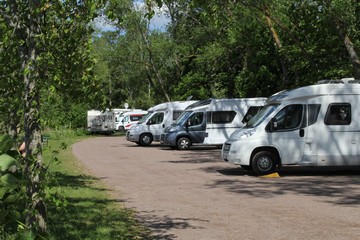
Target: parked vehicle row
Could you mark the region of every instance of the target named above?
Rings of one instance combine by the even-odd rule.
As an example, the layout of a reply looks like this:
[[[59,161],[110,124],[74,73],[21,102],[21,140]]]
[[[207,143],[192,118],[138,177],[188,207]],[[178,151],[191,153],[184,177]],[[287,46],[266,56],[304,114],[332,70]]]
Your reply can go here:
[[[164,103],[149,110],[149,115],[138,124],[129,130],[126,135],[127,140],[131,141],[143,146],[148,146],[153,141],[159,141],[164,146],[179,149],[187,149],[194,145],[222,145],[221,154],[222,160],[231,164],[238,165],[247,170],[251,170],[260,175],[272,173],[283,165],[320,166],[349,166],[360,165],[360,122],[357,118],[360,114],[360,109],[356,106],[360,99],[360,80],[348,79],[342,79],[335,81],[322,81],[317,84],[279,92],[267,98],[217,99],[210,99],[189,103],[180,110],[177,119],[173,113],[166,117],[166,112],[170,113],[169,107],[172,103]]]
[[[87,111],[87,129],[89,133],[113,134],[116,131],[125,131],[129,129],[132,125],[136,123],[148,112],[140,109],[120,109],[116,108],[112,110],[106,109],[105,111],[95,110],[91,110]]]
[[[276,168],[285,165],[324,166],[339,166],[360,165],[360,122],[358,118],[360,110],[357,105],[360,101],[360,80],[344,79],[336,83],[323,81],[318,84],[281,92],[273,95],[267,99],[266,104],[258,114],[248,122],[246,126],[234,132],[223,145],[222,152],[222,159],[227,162],[241,166],[246,169],[250,169],[261,175],[274,172]]]
[[[186,109],[173,124],[165,129],[161,136],[160,141],[164,146],[168,146],[172,148],[183,149],[187,149],[193,145],[216,145],[221,146],[230,136],[233,131],[243,126],[250,114],[258,111],[263,105],[266,99],[267,98],[235,98],[231,99],[210,99],[202,101],[199,101],[187,107]]]
[[[148,146],[154,141],[160,141],[160,135],[166,127],[170,126],[181,114],[185,109],[189,105],[194,103],[197,101],[176,101],[174,102],[170,102],[162,103],[148,109],[148,115],[142,119],[139,123],[127,131],[126,136],[127,140],[138,144],[144,146]]]

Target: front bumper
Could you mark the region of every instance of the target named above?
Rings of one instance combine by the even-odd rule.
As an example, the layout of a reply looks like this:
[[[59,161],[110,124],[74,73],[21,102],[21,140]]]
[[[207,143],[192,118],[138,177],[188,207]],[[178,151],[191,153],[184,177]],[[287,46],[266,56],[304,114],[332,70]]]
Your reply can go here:
[[[160,142],[162,145],[169,146],[176,146],[176,134],[170,133],[162,133],[160,136]]]
[[[244,160],[246,159],[244,158],[246,157],[242,156],[241,152],[237,151],[236,146],[232,146],[232,143],[226,142],[223,145],[221,153],[221,157],[223,161],[234,164],[243,165],[247,165]]]
[[[132,131],[128,130],[126,133],[126,138],[128,141],[135,142],[139,142],[140,134],[134,133]]]

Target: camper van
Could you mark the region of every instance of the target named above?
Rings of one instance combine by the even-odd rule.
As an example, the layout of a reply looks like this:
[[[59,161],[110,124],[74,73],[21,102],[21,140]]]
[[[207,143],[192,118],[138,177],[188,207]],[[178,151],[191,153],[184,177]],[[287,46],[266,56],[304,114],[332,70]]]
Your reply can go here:
[[[250,116],[251,112],[255,112],[264,105],[266,98],[235,98],[231,99],[209,99],[197,102],[189,106],[179,117],[174,124],[166,128],[164,132],[161,135],[160,141],[162,145],[181,150],[187,149],[192,145],[216,145],[220,146],[229,138],[231,133],[237,129],[243,126],[246,119]],[[245,116],[248,111],[249,113]]]
[[[136,126],[127,131],[126,137],[128,141],[134,142],[140,145],[144,146],[148,146],[154,141],[159,141],[160,135],[164,130],[167,127],[171,125],[189,105],[194,103],[197,101],[179,101],[162,103],[148,109],[148,115],[141,120]]]
[[[235,131],[223,145],[221,154],[223,161],[238,165],[247,170],[252,170],[260,176],[274,172],[276,168],[285,165],[320,166],[337,166],[360,165],[360,119],[360,109],[357,105],[360,101],[360,80],[344,79],[340,81],[323,81],[319,84],[307,86],[288,91],[282,91],[268,98],[265,105],[258,114],[253,117],[244,128]]]
[[[138,109],[122,108],[114,108],[113,110],[115,114],[115,119],[116,131],[119,131],[124,130],[122,119],[124,118],[124,114],[125,112],[136,111],[142,111],[142,109]]]
[[[121,123],[119,127],[118,125],[118,130],[121,131],[125,131],[129,129],[134,125],[137,124],[142,117],[147,114],[147,111],[141,110],[135,110],[137,111],[132,111],[123,113],[121,117],[122,117]]]
[[[88,112],[87,110],[87,128],[90,133],[100,133],[111,134],[115,132],[115,115],[113,111],[106,110],[106,111],[93,110],[89,110]]]

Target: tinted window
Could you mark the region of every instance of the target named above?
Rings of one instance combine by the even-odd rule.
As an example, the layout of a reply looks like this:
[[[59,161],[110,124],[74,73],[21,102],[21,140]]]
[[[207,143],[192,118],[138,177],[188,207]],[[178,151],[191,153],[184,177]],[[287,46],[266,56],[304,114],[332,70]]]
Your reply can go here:
[[[212,112],[208,112],[207,115],[207,122],[210,123],[220,124],[231,123],[236,115],[236,112],[234,111],[216,111]]]
[[[199,125],[203,122],[203,116],[204,116],[203,112],[196,112],[189,118],[188,123],[190,126]]]
[[[183,111],[173,111],[173,120],[175,120],[180,116]]]
[[[333,103],[328,106],[327,112],[325,118],[325,124],[328,125],[349,125],[351,122],[351,105],[348,103]]]
[[[130,116],[130,121],[137,121],[141,119],[143,115],[137,115],[133,116]]]
[[[242,121],[242,123],[246,123],[247,122],[261,110],[262,106],[253,106],[249,107],[249,108]]]
[[[319,104],[309,104],[308,107],[308,112],[309,110],[308,117],[308,126],[309,126],[315,123],[317,120],[321,105]]]
[[[297,104],[295,105],[289,105],[285,107],[277,113],[275,117],[277,121],[277,130],[283,130],[294,129],[300,127],[301,121],[302,123],[303,113],[303,105]]]
[[[149,124],[161,124],[163,122],[164,114],[163,112],[159,112],[155,114],[149,119]]]

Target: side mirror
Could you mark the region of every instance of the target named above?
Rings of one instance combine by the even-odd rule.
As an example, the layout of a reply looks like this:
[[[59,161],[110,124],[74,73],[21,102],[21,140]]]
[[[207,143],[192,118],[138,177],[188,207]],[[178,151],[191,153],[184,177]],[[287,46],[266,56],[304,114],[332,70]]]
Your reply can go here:
[[[249,121],[253,116],[250,114],[246,117],[246,121]]]
[[[272,118],[270,121],[270,130],[271,132],[277,130],[278,126],[277,119],[276,118]]]
[[[191,126],[191,122],[189,118],[186,123],[186,127],[187,127]]]

